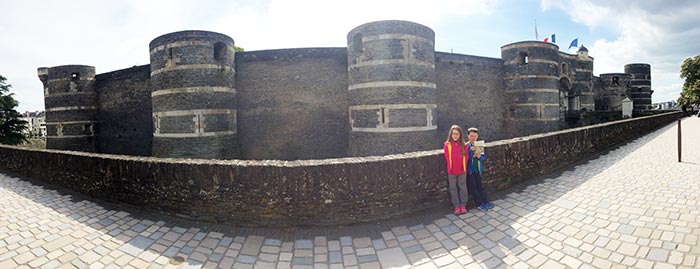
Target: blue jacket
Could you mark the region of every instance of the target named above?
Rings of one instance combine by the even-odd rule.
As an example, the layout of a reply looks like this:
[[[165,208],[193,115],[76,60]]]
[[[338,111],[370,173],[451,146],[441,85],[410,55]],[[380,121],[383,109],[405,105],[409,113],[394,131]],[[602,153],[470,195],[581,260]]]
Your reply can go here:
[[[473,149],[471,144],[467,142],[468,148],[468,157],[469,155],[467,166],[467,174],[477,173],[478,174],[482,174],[484,166],[483,167],[483,162],[485,159],[485,154],[481,154],[480,158],[473,157],[475,152]]]

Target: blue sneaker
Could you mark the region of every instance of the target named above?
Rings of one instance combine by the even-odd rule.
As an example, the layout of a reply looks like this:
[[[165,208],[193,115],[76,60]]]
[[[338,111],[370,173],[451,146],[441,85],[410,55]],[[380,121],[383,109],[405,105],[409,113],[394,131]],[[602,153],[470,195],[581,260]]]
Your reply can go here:
[[[488,206],[485,205],[487,204],[483,204],[479,206],[478,205],[478,209],[483,212],[485,212],[489,210]]]
[[[491,202],[486,202],[485,205],[490,209],[494,208],[495,205]]]

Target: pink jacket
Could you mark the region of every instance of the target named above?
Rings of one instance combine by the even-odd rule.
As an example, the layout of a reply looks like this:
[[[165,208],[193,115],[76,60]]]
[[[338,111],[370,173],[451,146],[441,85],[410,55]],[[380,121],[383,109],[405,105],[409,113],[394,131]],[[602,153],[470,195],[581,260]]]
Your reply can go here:
[[[449,141],[444,143],[444,155],[446,160],[447,166],[447,170],[448,174],[456,175],[460,175],[466,173],[467,167],[467,158],[466,153],[467,149],[465,148],[465,155],[461,157],[461,152],[460,147],[465,147],[467,145],[462,145],[458,142]]]

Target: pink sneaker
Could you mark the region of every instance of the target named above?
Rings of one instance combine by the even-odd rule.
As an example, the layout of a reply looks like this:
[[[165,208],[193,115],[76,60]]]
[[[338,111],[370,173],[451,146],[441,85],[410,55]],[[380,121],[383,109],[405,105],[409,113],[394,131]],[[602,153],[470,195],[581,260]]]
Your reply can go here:
[[[467,213],[467,210],[465,206],[461,206],[460,209],[460,213],[463,214]]]
[[[462,213],[461,208],[462,207],[455,207],[454,210],[454,214],[457,215],[461,214]]]

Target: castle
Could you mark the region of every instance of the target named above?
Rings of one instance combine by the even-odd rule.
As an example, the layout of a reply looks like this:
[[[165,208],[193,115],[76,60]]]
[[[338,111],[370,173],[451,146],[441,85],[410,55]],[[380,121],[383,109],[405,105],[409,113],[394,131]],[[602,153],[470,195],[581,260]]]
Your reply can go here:
[[[438,149],[452,124],[479,127],[482,139],[495,140],[557,130],[588,123],[600,112],[621,111],[622,99],[631,98],[636,113],[651,109],[651,88],[650,65],[639,63],[625,65],[623,73],[593,75],[593,59],[583,45],[575,55],[561,52],[556,44],[533,41],[516,42],[501,47],[501,59],[441,52],[434,50],[434,32],[428,27],[408,21],[378,21],[361,25],[349,31],[345,48],[306,48],[234,52],[234,39],[222,34],[204,31],[185,31],[166,34],[156,38],[149,44],[150,64],[96,75],[94,66],[68,65],[37,69],[44,86],[47,134],[47,148],[144,156],[217,159],[312,159],[378,155]]]

